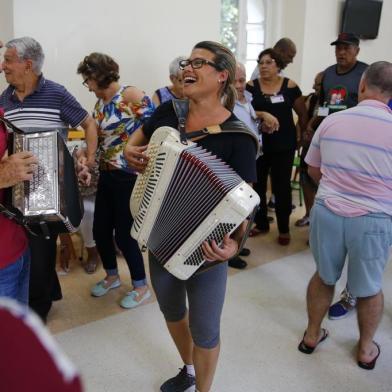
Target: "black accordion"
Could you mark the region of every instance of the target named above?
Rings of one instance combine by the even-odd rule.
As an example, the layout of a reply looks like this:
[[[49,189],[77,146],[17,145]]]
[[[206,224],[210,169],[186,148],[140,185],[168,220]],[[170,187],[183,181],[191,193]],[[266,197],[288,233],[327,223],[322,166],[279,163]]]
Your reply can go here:
[[[31,151],[38,159],[38,168],[34,173],[31,181],[25,181],[15,185],[7,193],[7,206],[10,214],[14,215],[14,219],[25,226],[33,234],[48,237],[53,233],[71,233],[77,231],[83,216],[83,204],[80,196],[74,160],[68,149],[64,140],[57,130],[44,130],[29,132],[23,131],[5,119],[1,119],[12,131],[9,135],[9,154],[25,151]]]
[[[144,173],[138,176],[131,198],[131,212],[134,218],[131,234],[142,247],[146,247],[170,273],[182,280],[186,280],[197,271],[208,268],[209,263],[204,258],[201,246],[204,241],[215,240],[219,245],[227,233],[231,233],[247,218],[255,213],[260,200],[256,192],[246,183],[224,162],[192,141],[185,145],[181,143],[178,131],[168,127],[162,127],[155,131],[150,141],[147,152],[149,163]]]

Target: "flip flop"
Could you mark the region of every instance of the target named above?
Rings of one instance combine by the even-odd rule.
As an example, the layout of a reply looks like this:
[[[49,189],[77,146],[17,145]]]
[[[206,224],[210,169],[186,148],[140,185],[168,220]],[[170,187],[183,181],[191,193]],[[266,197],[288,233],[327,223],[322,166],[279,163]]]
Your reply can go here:
[[[324,328],[321,329],[322,333],[322,336],[318,342],[317,342],[316,346],[312,347],[307,345],[304,341],[305,335],[306,335],[306,331],[304,332],[304,336],[302,340],[298,346],[298,350],[305,354],[312,354],[318,345],[325,340],[326,340],[329,335],[328,330],[327,330]]]
[[[376,346],[378,350],[378,352],[376,356],[369,362],[357,361],[358,366],[366,370],[373,370],[376,364],[376,362],[379,356],[380,356],[381,350],[380,345],[374,341],[373,342]]]
[[[269,228],[267,229],[260,229],[256,227],[255,227],[251,229],[248,236],[250,237],[254,237],[259,235],[268,233],[269,232]]]
[[[91,274],[95,273],[97,269],[98,263],[97,259],[96,261],[90,261],[83,264],[83,267],[86,273]]]

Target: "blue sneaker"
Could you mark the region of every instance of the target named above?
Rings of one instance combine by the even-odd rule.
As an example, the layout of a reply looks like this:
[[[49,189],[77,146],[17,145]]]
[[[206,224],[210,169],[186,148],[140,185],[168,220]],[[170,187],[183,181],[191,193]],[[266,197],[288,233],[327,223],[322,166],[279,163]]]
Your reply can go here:
[[[349,313],[349,312],[353,310],[355,306],[351,305],[346,299],[341,299],[330,307],[328,313],[328,318],[331,320],[337,320],[345,318]]]
[[[100,281],[95,285],[91,288],[91,295],[95,297],[100,297],[106,294],[109,290],[114,289],[120,287],[121,284],[120,279],[116,279],[111,285],[107,285],[108,282],[106,280],[102,280]]]
[[[167,380],[166,382],[161,385],[160,390],[162,392],[195,392],[195,377],[187,373],[186,366],[184,366],[176,376]]]
[[[124,298],[120,301],[120,306],[127,309],[131,309],[136,307],[140,305],[151,297],[151,293],[149,289],[139,298],[138,299],[139,295],[138,292],[134,290],[133,290],[129,292],[128,292]]]

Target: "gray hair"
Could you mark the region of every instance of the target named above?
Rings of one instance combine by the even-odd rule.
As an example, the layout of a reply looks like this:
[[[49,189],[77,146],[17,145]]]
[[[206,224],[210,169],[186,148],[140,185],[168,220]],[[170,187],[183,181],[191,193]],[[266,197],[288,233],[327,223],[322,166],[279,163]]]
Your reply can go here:
[[[36,75],[40,75],[42,68],[44,60],[44,53],[42,48],[40,44],[34,39],[30,37],[23,37],[10,40],[6,43],[5,47],[10,49],[15,48],[19,58],[25,60],[32,60],[32,70]]]
[[[246,69],[245,65],[241,62],[237,60],[236,61],[236,67],[242,70],[245,74],[246,76]]]
[[[389,99],[392,99],[392,63],[385,61],[379,61],[371,64],[365,71],[363,75],[363,79],[368,87],[373,90],[377,90],[383,96]]]
[[[188,58],[184,56],[179,56],[174,59],[173,59],[169,65],[169,75],[177,77],[180,70],[179,66],[179,62]]]

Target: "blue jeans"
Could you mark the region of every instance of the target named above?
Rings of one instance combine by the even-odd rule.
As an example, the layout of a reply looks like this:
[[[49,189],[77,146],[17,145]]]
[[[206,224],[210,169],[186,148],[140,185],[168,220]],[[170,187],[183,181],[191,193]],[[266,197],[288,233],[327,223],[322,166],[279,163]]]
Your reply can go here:
[[[30,251],[28,248],[21,257],[8,266],[0,270],[0,296],[6,297],[14,299],[23,304],[28,304],[29,290],[30,259]]]

